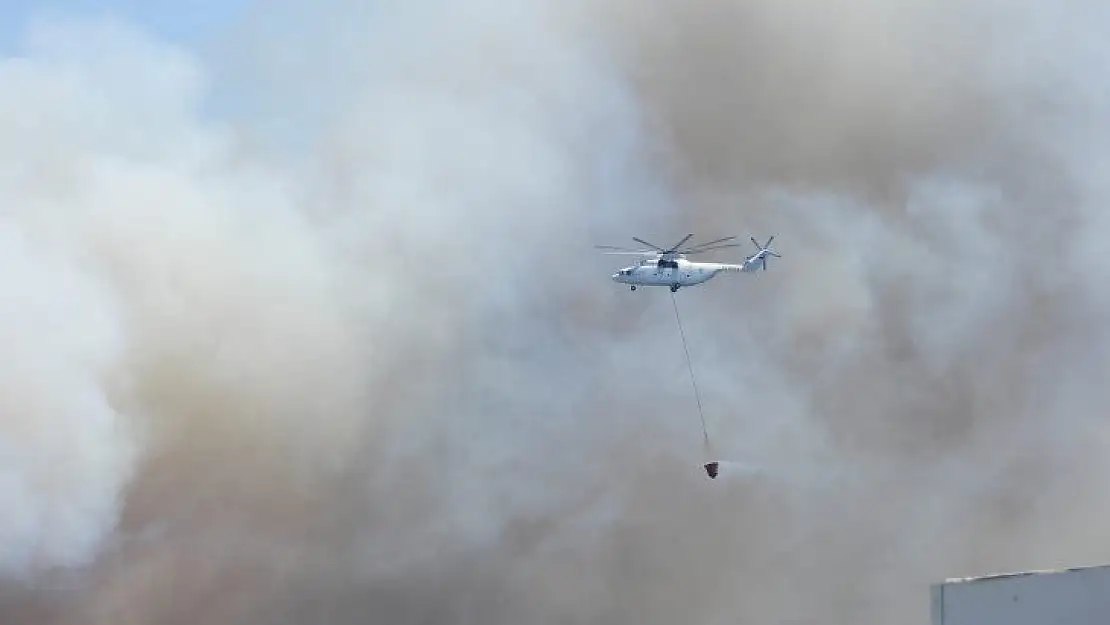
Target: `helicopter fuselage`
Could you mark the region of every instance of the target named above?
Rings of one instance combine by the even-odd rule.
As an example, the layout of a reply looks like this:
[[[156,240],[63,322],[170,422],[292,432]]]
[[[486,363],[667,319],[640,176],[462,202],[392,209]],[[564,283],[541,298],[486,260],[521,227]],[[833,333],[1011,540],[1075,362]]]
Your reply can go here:
[[[614,282],[630,285],[633,290],[639,286],[669,286],[673,292],[679,288],[702,284],[724,271],[743,272],[754,271],[754,266],[747,262],[742,264],[709,263],[691,262],[681,258],[677,259],[660,259],[656,261],[646,261],[637,265],[626,267],[610,276]]]

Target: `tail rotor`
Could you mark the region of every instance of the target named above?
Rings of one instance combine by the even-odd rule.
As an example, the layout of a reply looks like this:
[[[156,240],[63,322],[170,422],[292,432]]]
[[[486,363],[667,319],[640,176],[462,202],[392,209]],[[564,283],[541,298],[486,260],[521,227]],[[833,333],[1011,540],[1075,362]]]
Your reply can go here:
[[[758,262],[761,266],[761,269],[765,271],[767,268],[767,257],[772,256],[778,258],[782,257],[772,250],[770,246],[776,235],[772,235],[765,244],[760,245],[754,237],[749,238],[759,251],[748,258],[748,263],[754,263]]]

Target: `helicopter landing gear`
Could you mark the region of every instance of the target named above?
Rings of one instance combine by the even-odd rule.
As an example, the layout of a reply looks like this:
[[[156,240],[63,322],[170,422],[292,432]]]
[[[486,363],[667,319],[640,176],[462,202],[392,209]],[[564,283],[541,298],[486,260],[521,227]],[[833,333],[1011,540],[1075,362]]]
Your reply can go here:
[[[674,284],[670,286],[670,290],[673,294],[675,292],[679,289],[679,285],[675,284]]]
[[[636,291],[636,288],[638,288],[634,285],[630,287],[631,292],[632,291]]]

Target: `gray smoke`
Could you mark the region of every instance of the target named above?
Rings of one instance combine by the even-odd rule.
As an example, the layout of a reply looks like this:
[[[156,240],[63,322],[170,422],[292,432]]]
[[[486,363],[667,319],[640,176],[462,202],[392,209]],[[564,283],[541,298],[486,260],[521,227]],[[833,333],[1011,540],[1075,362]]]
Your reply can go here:
[[[1099,71],[1110,57],[1099,31],[1109,17],[1094,3],[715,1],[657,3],[650,11],[633,2],[407,2],[394,7],[340,1],[266,4],[206,54],[174,49],[116,21],[32,23],[20,54],[0,61],[0,268],[4,406],[0,415],[0,609],[10,623],[727,623],[927,623],[927,584],[945,576],[1088,563],[1110,557],[1110,543],[1098,531],[1107,437],[1097,415],[1105,399],[1105,199]],[[722,478],[705,479],[701,433],[668,292],[629,292],[606,279],[621,259],[593,254],[593,243],[628,244],[634,234],[663,245],[686,235],[777,237],[769,272],[725,277],[677,295]]]

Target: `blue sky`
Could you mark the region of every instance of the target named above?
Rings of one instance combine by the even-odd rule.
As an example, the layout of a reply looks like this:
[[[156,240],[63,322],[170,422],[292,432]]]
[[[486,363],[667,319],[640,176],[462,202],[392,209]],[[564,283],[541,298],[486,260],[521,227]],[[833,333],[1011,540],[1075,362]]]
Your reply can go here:
[[[54,17],[66,19],[92,19],[110,17],[135,25],[152,39],[190,49],[205,66],[210,89],[202,105],[203,114],[226,118],[233,117],[257,125],[268,124],[269,118],[257,109],[259,99],[265,102],[266,91],[261,96],[251,97],[258,87],[252,80],[253,72],[243,73],[243,67],[253,68],[252,58],[229,60],[225,57],[230,37],[241,35],[243,20],[248,18],[248,10],[254,10],[257,22],[259,5],[268,8],[263,15],[272,16],[278,5],[289,4],[275,0],[112,0],[0,0],[0,58],[20,54],[27,29],[34,21]]]
[[[16,50],[28,21],[37,17],[53,14],[75,17],[93,17],[109,15],[135,23],[158,39],[192,47],[204,47],[209,40],[217,36],[227,27],[233,25],[249,4],[251,0],[0,0],[0,55],[9,54]]]

